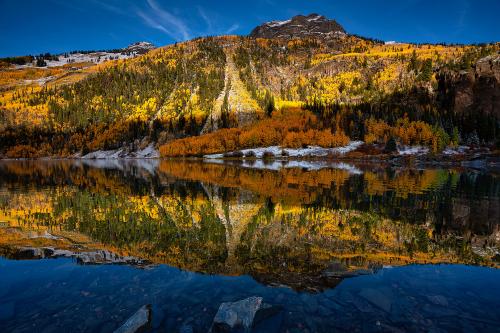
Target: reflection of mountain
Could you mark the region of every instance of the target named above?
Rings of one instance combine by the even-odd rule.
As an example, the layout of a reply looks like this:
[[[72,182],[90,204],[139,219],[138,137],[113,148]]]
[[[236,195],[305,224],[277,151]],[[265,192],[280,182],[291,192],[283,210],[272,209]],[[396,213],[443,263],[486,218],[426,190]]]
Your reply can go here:
[[[162,161],[159,168],[144,169],[138,164],[92,167],[83,164],[67,162],[13,162],[0,164],[0,230],[0,244],[14,246],[54,247],[79,251],[105,249],[121,255],[142,258],[155,263],[165,263],[185,269],[210,273],[249,274],[266,283],[312,289],[335,285],[341,277],[383,265],[401,265],[410,263],[455,262],[494,265],[499,245],[499,205],[500,181],[489,174],[438,170],[378,170],[359,166],[364,174],[350,175],[344,170],[326,169],[305,172],[299,169],[285,169],[278,171],[243,169],[238,167],[192,162]],[[341,262],[348,272],[325,272],[331,264]],[[33,230],[42,234],[47,231],[57,237],[32,237]]]

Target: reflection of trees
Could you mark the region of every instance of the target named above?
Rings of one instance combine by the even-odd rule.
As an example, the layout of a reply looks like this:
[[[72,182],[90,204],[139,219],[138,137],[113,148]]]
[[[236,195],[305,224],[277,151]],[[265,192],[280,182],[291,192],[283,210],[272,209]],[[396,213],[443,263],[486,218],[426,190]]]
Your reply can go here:
[[[42,201],[50,203],[50,208],[37,211],[35,207],[29,214],[21,217],[21,225],[25,227],[36,227],[45,226],[52,230],[76,231],[89,236],[106,247],[123,254],[138,256],[156,262],[164,262],[180,267],[209,272],[220,271],[227,257],[225,242],[225,230],[210,203],[205,201],[197,204],[188,203],[176,197],[160,198],[156,201],[147,196],[122,196],[111,194],[105,195],[83,191],[64,191],[46,192],[47,197]],[[26,200],[34,199],[39,200],[37,191],[30,196],[25,196]],[[1,207],[5,211],[12,207]],[[16,214],[15,208],[12,213]]]
[[[250,170],[235,166],[164,161],[156,174],[135,173],[127,177],[123,171],[91,168],[67,162],[49,165],[30,163],[0,165],[0,215],[8,217],[8,221],[18,220],[24,228],[48,228],[54,231],[70,231],[89,236],[103,247],[123,255],[131,255],[196,271],[236,274],[247,273],[269,282],[290,283],[295,279],[302,284],[304,276],[318,278],[331,260],[341,261],[354,269],[380,264],[405,264],[415,262],[456,262],[480,264],[490,264],[492,254],[485,250],[489,247],[497,248],[500,182],[493,176],[487,174],[438,170],[393,170],[389,172],[366,171],[360,175],[351,175],[342,170],[303,171],[298,169],[276,171]],[[479,254],[476,247],[486,249]]]
[[[287,212],[277,208],[275,214],[263,207],[259,213],[253,217],[242,236],[236,253],[238,261],[245,271],[252,274],[273,273],[279,275],[312,272],[320,274],[332,260],[342,260],[350,263],[355,258],[365,266],[373,264],[387,264],[398,265],[412,263],[457,262],[478,264],[488,262],[489,258],[482,258],[473,252],[467,239],[454,237],[435,237],[432,227],[399,222],[383,218],[378,215],[351,210],[337,210],[322,208],[307,208],[297,212]]]
[[[180,179],[201,181],[225,187],[248,190],[287,205],[315,207],[326,207],[334,209],[353,209],[368,212],[373,212],[389,218],[415,223],[431,223],[440,225],[449,225],[454,220],[452,200],[456,197],[466,197],[471,206],[477,205],[478,199],[485,196],[496,198],[500,195],[500,180],[495,176],[467,171],[461,173],[455,170],[433,169],[422,170],[406,169],[386,169],[379,171],[365,170],[362,175],[350,175],[346,170],[328,169],[305,171],[298,169],[282,169],[278,171],[248,169],[236,166],[194,162],[162,161],[159,168],[160,172]],[[498,218],[500,213],[497,209],[493,214]]]

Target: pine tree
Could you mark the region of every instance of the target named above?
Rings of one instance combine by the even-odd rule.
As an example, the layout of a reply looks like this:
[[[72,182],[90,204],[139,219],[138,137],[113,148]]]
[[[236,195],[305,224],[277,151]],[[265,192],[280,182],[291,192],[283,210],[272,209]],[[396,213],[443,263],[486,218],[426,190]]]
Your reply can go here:
[[[397,143],[394,137],[391,137],[387,142],[385,146],[384,151],[387,153],[392,153],[397,151]]]
[[[421,72],[419,76],[419,80],[426,82],[429,82],[432,76],[432,60],[430,59],[426,59],[422,64],[421,68]]]
[[[274,96],[268,91],[266,91],[265,100],[265,112],[268,117],[272,117],[272,113],[275,109],[275,103]]]
[[[39,67],[43,67],[47,66],[47,64],[43,58],[42,57],[38,57],[36,62],[36,66]]]
[[[408,67],[410,71],[415,71],[415,73],[418,69],[418,60],[417,55],[415,50],[413,50]]]

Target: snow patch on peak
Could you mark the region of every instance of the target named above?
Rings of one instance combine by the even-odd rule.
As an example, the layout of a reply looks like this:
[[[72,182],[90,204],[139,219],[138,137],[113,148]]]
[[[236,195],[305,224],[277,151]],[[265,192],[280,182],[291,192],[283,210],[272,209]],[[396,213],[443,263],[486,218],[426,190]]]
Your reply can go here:
[[[266,24],[269,27],[276,27],[285,25],[291,22],[290,18],[289,20],[281,21],[272,21]]]
[[[312,22],[312,21],[316,21],[321,19],[325,19],[325,17],[321,15],[317,14],[314,14],[310,15],[307,19],[307,21]]]
[[[132,46],[136,46],[149,47],[153,47],[155,46],[151,43],[146,41],[138,41],[140,42],[136,42],[129,45],[129,47]]]

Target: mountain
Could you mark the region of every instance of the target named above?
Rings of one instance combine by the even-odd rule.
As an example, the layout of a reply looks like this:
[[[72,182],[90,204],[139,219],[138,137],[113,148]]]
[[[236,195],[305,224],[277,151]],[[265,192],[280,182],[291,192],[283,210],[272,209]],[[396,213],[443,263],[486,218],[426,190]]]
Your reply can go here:
[[[47,53],[36,56],[26,56],[16,57],[0,58],[0,69],[2,63],[7,63],[3,66],[10,64],[20,67],[20,66],[29,67],[59,67],[67,64],[82,63],[100,63],[111,60],[124,59],[132,58],[146,53],[156,48],[156,46],[151,43],[142,41],[131,44],[125,48],[108,50],[103,50],[75,51],[58,54],[53,54]]]
[[[333,38],[346,35],[346,33],[343,27],[334,20],[330,20],[323,16],[316,14],[311,14],[307,16],[299,15],[295,16],[288,20],[282,21],[273,21],[265,23],[253,29],[249,36],[255,38],[281,38],[285,39],[298,38],[319,38]]]
[[[151,50],[156,48],[157,47],[153,44],[148,42],[142,41],[131,44],[127,47],[121,50],[124,52],[132,52],[138,54],[142,54],[146,53]]]
[[[0,154],[7,157],[84,155],[92,151],[121,149],[120,155],[155,145],[164,156],[202,155],[258,147],[277,145],[298,148],[309,145],[334,147],[361,140],[368,146],[384,147],[387,142],[396,142],[399,147],[421,145],[436,153],[458,145],[488,145],[493,148],[500,138],[500,108],[498,104],[500,73],[500,44],[460,45],[388,43],[349,34],[338,23],[316,14],[297,16],[282,22],[270,22],[255,28],[249,36],[223,36],[202,38],[157,48],[142,41],[109,56],[93,54],[94,60],[69,54],[75,60],[38,68],[29,68],[7,61],[0,69]],[[47,65],[56,60],[46,59]]]

